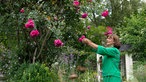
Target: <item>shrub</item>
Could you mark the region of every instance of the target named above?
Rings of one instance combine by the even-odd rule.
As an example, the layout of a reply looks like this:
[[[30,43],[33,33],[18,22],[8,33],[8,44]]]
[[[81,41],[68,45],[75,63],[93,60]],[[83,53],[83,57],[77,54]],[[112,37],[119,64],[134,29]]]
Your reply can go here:
[[[137,64],[135,65],[137,65],[134,70],[134,75],[137,79],[139,82],[145,82],[146,80],[146,65],[145,65],[141,63],[140,65],[140,61],[139,63],[138,61],[139,65]]]
[[[91,70],[87,71],[79,76],[77,82],[98,82],[97,74],[96,71],[89,71]]]
[[[14,82],[12,81],[19,82],[59,82],[58,77],[58,76],[54,71],[49,69],[46,65],[38,63],[31,64],[27,64],[26,63],[22,64],[20,68],[16,71],[16,75],[15,73],[12,79],[9,79],[9,82]]]

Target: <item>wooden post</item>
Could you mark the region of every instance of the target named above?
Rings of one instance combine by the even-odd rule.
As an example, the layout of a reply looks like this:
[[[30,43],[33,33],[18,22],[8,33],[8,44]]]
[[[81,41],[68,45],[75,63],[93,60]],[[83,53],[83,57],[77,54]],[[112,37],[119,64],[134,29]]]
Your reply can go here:
[[[127,80],[132,80],[134,78],[133,73],[133,64],[132,55],[130,55],[126,54],[125,57],[126,70],[126,80],[129,81]]]
[[[100,54],[96,54],[97,64],[97,74],[98,82],[101,82],[101,71],[100,66],[100,62],[99,62],[101,54],[100,56]]]

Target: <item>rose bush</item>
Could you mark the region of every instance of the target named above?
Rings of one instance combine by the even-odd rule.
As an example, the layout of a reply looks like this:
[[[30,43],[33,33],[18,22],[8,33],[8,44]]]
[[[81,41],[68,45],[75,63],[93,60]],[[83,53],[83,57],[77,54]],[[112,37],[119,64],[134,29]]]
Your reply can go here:
[[[17,63],[13,62],[10,61],[10,63],[5,65],[11,66],[11,70],[10,71],[6,71],[6,76],[10,78],[12,78],[13,74],[11,74],[15,71],[18,71],[20,65],[26,62],[29,64],[37,62],[46,64],[47,66],[51,68],[52,64],[57,61],[59,57],[65,54],[65,55],[74,54],[78,56],[84,55],[90,52],[90,49],[88,48],[80,42],[77,40],[79,39],[81,35],[86,35],[86,36],[94,41],[97,41],[97,43],[101,43],[100,39],[102,39],[101,35],[103,35],[105,30],[105,26],[100,26],[97,20],[98,18],[100,21],[100,18],[93,16],[98,14],[101,15],[101,12],[97,13],[93,12],[93,9],[98,5],[97,3],[93,1],[92,3],[85,0],[60,0],[62,1],[53,0],[49,1],[45,0],[41,1],[42,0],[34,1],[27,0],[23,2],[19,1],[15,1],[15,5],[9,1],[4,4],[5,5],[10,4],[8,8],[2,11],[7,11],[5,15],[3,16],[5,20],[3,25],[6,26],[11,27],[11,31],[8,31],[16,37],[12,37],[8,36],[7,37],[13,38],[12,40],[8,38],[10,42],[5,42],[10,44],[12,45],[8,48],[15,51],[16,59],[17,59]],[[88,30],[89,28],[86,27],[89,25],[93,27]],[[82,61],[83,59],[81,56],[80,60]],[[79,63],[76,59],[73,60]],[[6,19],[8,16],[9,20]],[[12,43],[16,43],[15,44],[11,44]],[[103,9],[99,10],[102,11]],[[15,9],[15,11],[12,10]],[[93,5],[92,7],[90,6]]]

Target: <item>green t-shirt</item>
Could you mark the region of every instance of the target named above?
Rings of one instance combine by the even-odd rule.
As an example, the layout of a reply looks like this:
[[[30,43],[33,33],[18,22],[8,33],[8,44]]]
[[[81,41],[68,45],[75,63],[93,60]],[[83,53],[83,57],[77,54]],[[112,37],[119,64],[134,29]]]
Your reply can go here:
[[[108,48],[98,45],[98,47],[96,51],[96,53],[102,55],[103,56],[102,63],[102,76],[115,76],[120,77],[119,62],[120,64],[120,53],[118,49],[114,47],[106,47]]]

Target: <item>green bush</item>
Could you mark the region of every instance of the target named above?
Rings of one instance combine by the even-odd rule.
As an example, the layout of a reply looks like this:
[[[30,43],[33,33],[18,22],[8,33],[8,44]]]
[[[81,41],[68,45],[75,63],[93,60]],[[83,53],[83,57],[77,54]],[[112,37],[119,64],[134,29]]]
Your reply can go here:
[[[10,82],[15,82],[13,81],[18,82],[59,82],[57,73],[56,73],[52,70],[49,69],[46,65],[38,63],[33,63],[35,64],[22,64],[20,68],[16,71],[16,74],[14,74],[13,78],[8,80]]]
[[[146,80],[146,65],[145,65],[143,61],[143,63],[141,62],[137,62],[135,65],[137,66],[134,66],[134,77],[140,82],[145,82]]]
[[[97,73],[96,71],[91,71],[89,70],[84,73],[79,75],[81,76],[78,77],[78,78],[77,82],[98,82]]]

